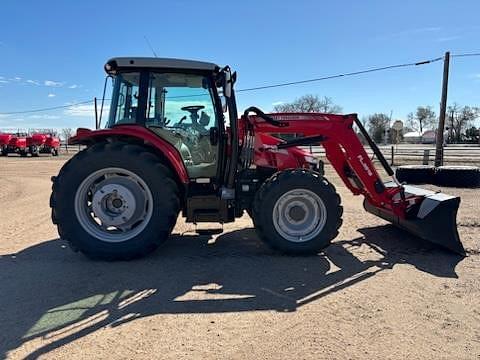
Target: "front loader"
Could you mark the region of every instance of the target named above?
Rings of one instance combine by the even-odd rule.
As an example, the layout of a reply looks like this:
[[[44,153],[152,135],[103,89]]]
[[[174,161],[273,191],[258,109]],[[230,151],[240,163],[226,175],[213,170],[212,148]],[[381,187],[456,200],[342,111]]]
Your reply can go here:
[[[397,183],[393,171],[354,114],[343,115],[310,113],[266,114],[256,107],[247,108],[240,118],[237,114],[234,86],[236,75],[228,66],[222,68],[212,63],[186,60],[155,58],[113,58],[106,63],[105,70],[114,81],[109,117],[103,130],[78,129],[70,143],[88,146],[68,161],[54,178],[51,198],[52,218],[61,237],[69,242],[73,249],[81,251],[89,257],[112,260],[140,257],[154,250],[169,237],[180,211],[189,223],[211,222],[222,223],[232,222],[246,211],[251,217],[260,238],[273,248],[288,254],[314,254],[326,247],[337,235],[342,222],[343,207],[334,187],[324,176],[322,164],[299,146],[320,144],[325,148],[327,158],[352,194],[364,196],[365,209],[422,238],[457,253],[465,254],[456,227],[456,213],[461,199]],[[368,141],[392,181],[386,182],[382,180],[353,129],[354,123]],[[282,140],[282,134],[302,134],[294,139]]]

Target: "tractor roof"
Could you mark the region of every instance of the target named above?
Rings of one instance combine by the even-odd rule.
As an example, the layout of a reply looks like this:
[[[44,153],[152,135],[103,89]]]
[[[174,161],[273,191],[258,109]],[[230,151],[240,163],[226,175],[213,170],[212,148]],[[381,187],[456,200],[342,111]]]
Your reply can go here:
[[[220,67],[213,63],[192,60],[169,58],[132,57],[119,57],[110,59],[106,64],[105,69],[107,73],[114,73],[117,69],[140,68],[176,69],[179,70],[198,70],[213,71]]]

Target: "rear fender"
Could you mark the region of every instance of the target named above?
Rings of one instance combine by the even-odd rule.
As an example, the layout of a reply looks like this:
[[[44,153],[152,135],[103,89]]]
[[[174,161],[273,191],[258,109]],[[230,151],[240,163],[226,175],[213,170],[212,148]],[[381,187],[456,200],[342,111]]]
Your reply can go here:
[[[68,143],[71,145],[90,145],[113,137],[142,144],[152,149],[157,154],[165,159],[181,184],[186,184],[190,181],[181,156],[175,147],[146,128],[134,125],[122,125],[109,129],[93,130],[82,128],[77,129],[76,135],[70,138]]]

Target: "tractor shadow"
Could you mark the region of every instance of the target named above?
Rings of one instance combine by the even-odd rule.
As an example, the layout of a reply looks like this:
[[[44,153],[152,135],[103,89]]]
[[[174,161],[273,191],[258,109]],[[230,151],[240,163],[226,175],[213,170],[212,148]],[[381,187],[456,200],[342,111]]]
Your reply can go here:
[[[0,256],[0,358],[6,357],[10,351],[33,339],[40,337],[50,342],[27,355],[31,360],[107,326],[118,326],[141,317],[162,314],[213,313],[270,310],[293,313],[299,307],[367,279],[385,269],[390,269],[397,264],[410,264],[422,271],[441,277],[456,278],[455,267],[462,258],[424,245],[388,225],[359,230],[363,236],[355,239],[335,241],[322,255],[304,257],[290,257],[277,254],[268,249],[258,240],[252,228],[225,233],[215,238],[208,236],[173,235],[164,247],[147,258],[128,262],[102,262],[89,260],[80,254],[73,253],[62,240],[50,240],[25,249],[18,253]],[[355,254],[363,251],[376,252],[376,260],[361,260]]]

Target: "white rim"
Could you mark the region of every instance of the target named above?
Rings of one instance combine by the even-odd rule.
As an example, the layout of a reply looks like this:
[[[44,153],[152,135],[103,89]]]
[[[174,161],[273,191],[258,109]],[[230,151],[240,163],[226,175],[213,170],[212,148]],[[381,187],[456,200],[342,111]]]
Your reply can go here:
[[[317,236],[325,226],[327,218],[327,212],[325,204],[317,194],[307,189],[294,189],[283,194],[276,202],[273,209],[273,223],[276,230],[284,239],[294,242],[306,242]]]
[[[120,168],[106,168],[94,172],[84,179],[77,190],[75,197],[75,213],[80,224],[85,231],[99,240],[107,242],[121,242],[129,240],[142,232],[150,221],[153,211],[153,196],[147,184],[136,174],[128,170]]]

